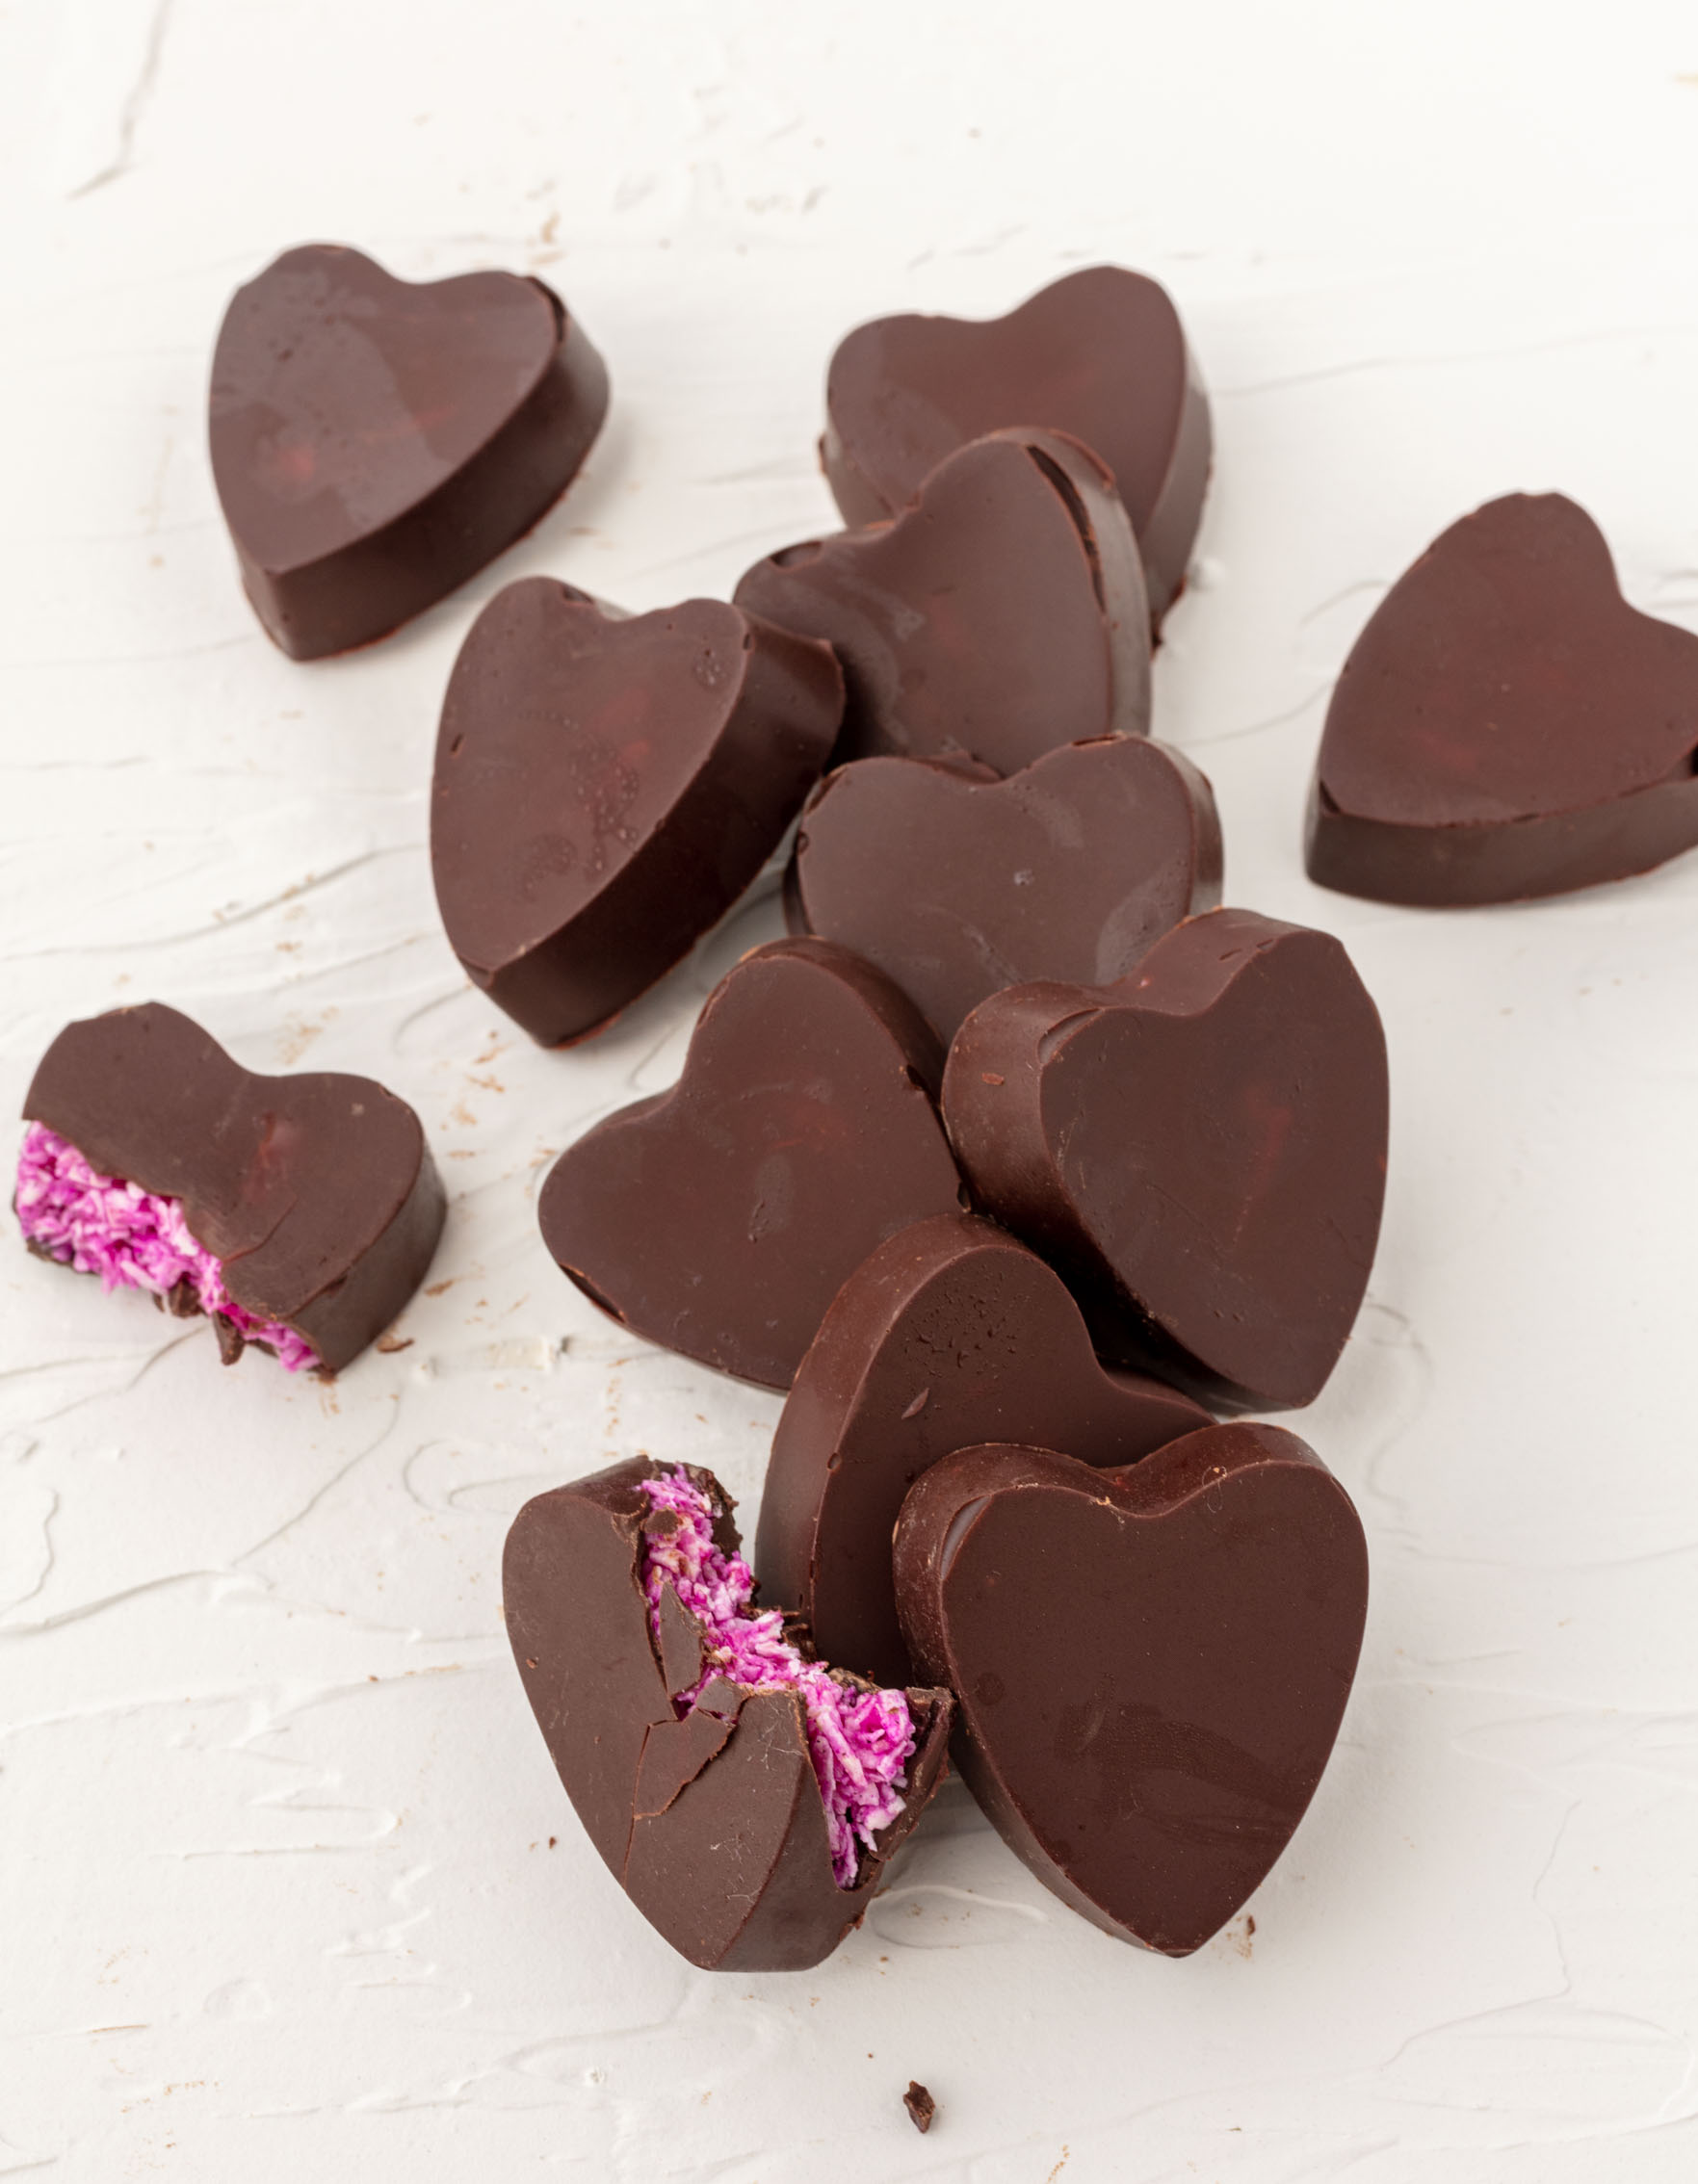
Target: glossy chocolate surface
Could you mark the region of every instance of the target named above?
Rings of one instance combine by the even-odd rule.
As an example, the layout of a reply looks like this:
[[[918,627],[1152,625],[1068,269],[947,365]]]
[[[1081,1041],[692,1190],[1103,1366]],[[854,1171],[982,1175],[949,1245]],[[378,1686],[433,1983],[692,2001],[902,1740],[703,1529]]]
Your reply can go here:
[[[543,577],[509,585],[478,616],[457,657],[442,710],[432,793],[431,860],[439,906],[451,945],[474,982],[545,1045],[576,1040],[598,1028],[681,959],[760,871],[829,755],[842,713],[843,680],[830,650],[706,598],[629,619],[611,615],[573,588]]]
[[[1160,1382],[1100,1366],[1079,1310],[1058,1276],[1012,1236],[979,1217],[951,1213],[903,1230],[875,1250],[839,1291],[801,1365],[775,1433],[762,1500],[753,1565],[769,1597],[797,1603],[825,1656],[887,1684],[913,1679],[899,1624],[891,1564],[891,1538],[904,1495],[925,1470],[956,1448],[991,1440],[1058,1442],[1088,1464],[1123,1466],[1211,1421],[1195,1404]]]
[[[1444,533],[1382,600],[1349,655],[1330,702],[1308,817],[1307,870],[1319,884],[1371,898],[1419,905],[1485,903],[1552,895],[1640,872],[1698,844],[1698,637],[1633,610],[1621,596],[1607,544],[1590,516],[1562,495],[1512,495],[1488,504]]]
[[[1107,1933],[1173,1957],[1191,1954],[1236,1913],[1281,1855],[1311,1801],[1337,1736],[1357,1664],[1369,1595],[1366,1543],[1350,1498],[1302,1441],[1275,1426],[1237,1423],[1196,1431],[1126,1470],[1094,1470],[1062,1454],[1001,1444],[954,1453],[925,1474],[905,1502],[894,1546],[898,1594],[913,1656],[958,1696],[954,1756],[980,1803],[1006,1842],[1047,1886]]]
[[[446,1208],[442,1186],[414,1110],[372,1079],[320,1072],[274,1078],[246,1071],[193,1021],[162,1003],[147,1003],[70,1024],[55,1038],[36,1071],[23,1111],[73,1144],[98,1171],[179,1202],[192,1235],[222,1261],[227,1293],[258,1320],[283,1322],[305,1339],[327,1372],[343,1367],[392,1322],[425,1276],[440,1235]]]
[[[538,280],[492,271],[419,285],[398,280],[358,250],[317,244],[289,250],[234,295],[220,331],[211,377],[210,442],[215,481],[249,599],[269,634],[292,658],[312,660],[381,637],[447,594],[535,525],[576,475],[604,419],[609,394],[606,367],[556,295]]]
[[[736,587],[736,603],[801,635],[829,641],[843,663],[848,695],[837,760],[870,756],[968,756],[1006,774],[1064,743],[1110,734],[1140,734],[1148,727],[1150,663],[1142,575],[1126,513],[1096,455],[1058,434],[1022,429],[979,439],[947,459],[895,520],[782,550],[748,569]]]
[[[1156,944],[1130,978],[1109,989],[1036,983],[994,995],[965,1022],[950,1052],[943,1103],[951,1139],[980,1205],[1053,1261],[1080,1298],[1102,1354],[1159,1372],[1214,1409],[1284,1408],[1312,1401],[1334,1367],[1361,1304],[1375,1248],[1384,1190],[1388,1116],[1387,1056],[1378,1013],[1336,938],[1239,909],[1219,909],[1188,921]]]

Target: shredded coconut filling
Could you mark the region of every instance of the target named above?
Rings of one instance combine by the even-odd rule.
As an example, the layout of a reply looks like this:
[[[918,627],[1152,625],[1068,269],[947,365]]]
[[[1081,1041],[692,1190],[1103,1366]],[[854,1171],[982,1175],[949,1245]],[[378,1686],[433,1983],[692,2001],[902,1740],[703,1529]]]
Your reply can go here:
[[[904,1808],[899,1791],[917,1740],[906,1698],[900,1690],[861,1690],[822,1664],[807,1660],[783,1634],[781,1611],[752,1612],[754,1577],[741,1554],[724,1555],[713,1538],[714,1508],[681,1469],[639,1482],[654,1510],[674,1512],[680,1522],[670,1536],[644,1534],[642,1574],[652,1628],[659,1637],[659,1606],[668,1581],[682,1604],[705,1625],[710,1663],[693,1688],[672,1696],[683,1717],[713,1677],[723,1674],[742,1685],[795,1688],[802,1699],[808,1745],[825,1811],[834,1876],[840,1888],[855,1885],[861,1850]]]
[[[128,1286],[166,1298],[185,1281],[203,1313],[225,1318],[245,1339],[268,1345],[290,1372],[318,1365],[317,1354],[297,1331],[279,1322],[259,1320],[227,1294],[221,1262],[188,1230],[180,1202],[96,1172],[77,1148],[39,1122],[27,1128],[19,1157],[15,1207],[26,1240],[81,1273],[98,1274],[106,1290]]]

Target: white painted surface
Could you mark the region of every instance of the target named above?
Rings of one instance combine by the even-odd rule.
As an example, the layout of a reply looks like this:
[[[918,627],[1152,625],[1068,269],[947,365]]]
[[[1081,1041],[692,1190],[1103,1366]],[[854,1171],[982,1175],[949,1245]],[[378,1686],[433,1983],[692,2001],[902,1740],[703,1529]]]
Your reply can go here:
[[[626,0],[591,13],[528,0],[5,0],[0,6],[0,388],[7,424],[0,614],[0,1105],[65,1017],[157,994],[206,1021],[247,1063],[369,1069],[420,1106],[455,1196],[433,1294],[330,1392],[289,1383],[258,1358],[221,1373],[210,1339],[24,1259],[0,1259],[0,2172],[120,2179],[872,2181],[1659,2184],[1698,2174],[1698,1488],[1692,1422],[1698,857],[1639,883],[1540,908],[1428,917],[1324,897],[1301,876],[1298,817],[1328,681],[1381,587],[1446,521],[1502,489],[1565,487],[1606,524],[1633,600],[1698,627],[1698,18],[1687,8],[1554,0],[1066,6]],[[904,305],[994,314],[1064,267],[1104,256],[1155,272],[1180,298],[1217,402],[1218,464],[1195,585],[1159,663],[1159,726],[1211,770],[1227,824],[1229,897],[1344,934],[1387,1016],[1396,1073],[1393,1180],[1381,1260],[1358,1339],[1306,1429],[1360,1498],[1376,1581],[1361,1685],[1315,1810],[1243,1925],[1182,1965],[1112,1945],[1051,1902],[953,1791],[868,1927],[817,1974],[735,1981],[692,1974],[631,1912],[581,1841],[504,1655],[495,1573],[506,1521],[529,1492],[639,1448],[708,1462],[752,1505],[776,1402],[614,1337],[552,1271],[531,1213],[544,1161],[597,1113],[673,1076],[699,996],[777,917],[756,905],[598,1048],[539,1053],[467,990],[435,926],[425,848],[427,778],[439,689],[475,606],[515,574],[551,570],[637,608],[728,585],[755,555],[830,522],[811,450],[829,346],[856,319]],[[225,294],[279,247],[353,240],[414,277],[494,264],[544,271],[609,357],[616,407],[585,479],[531,541],[401,637],[353,661],[301,669],[271,650],[240,598],[202,454],[203,377]],[[925,2141],[897,2105],[911,2074],[941,2103]]]

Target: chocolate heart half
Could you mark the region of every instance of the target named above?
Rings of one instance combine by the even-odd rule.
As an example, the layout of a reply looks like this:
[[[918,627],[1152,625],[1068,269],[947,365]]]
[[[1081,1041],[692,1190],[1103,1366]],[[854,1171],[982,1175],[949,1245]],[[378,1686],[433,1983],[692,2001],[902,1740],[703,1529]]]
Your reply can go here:
[[[949,1053],[943,1100],[949,1135],[980,1205],[1049,1258],[1069,1280],[1104,1355],[1148,1367],[1217,1409],[1292,1407],[1312,1401],[1336,1365],[1362,1300],[1375,1249],[1384,1191],[1388,1115],[1387,1056],[1378,1014],[1339,942],[1331,936],[1232,908],[1190,919],[1156,944],[1131,977],[1109,989],[1036,983],[993,996],[967,1019]]]
[[[947,1691],[884,1691],[817,1665],[798,1627],[773,1611],[757,1618],[728,1498],[709,1472],[638,1459],[528,1501],[508,1533],[503,1571],[505,1623],[525,1689],[561,1780],[596,1849],[640,1911],[692,1963],[713,1970],[797,1970],[820,1963],[862,1915],[892,1855],[917,1821],[942,1772],[953,1707]]]
[[[367,1078],[317,1073],[279,1078],[247,1072],[188,1017],[155,1002],[67,1025],[41,1058],[23,1106],[29,1122],[15,1200],[30,1248],[118,1286],[144,1287],[179,1313],[208,1313],[228,1364],[248,1339],[274,1349],[288,1366],[339,1370],[391,1323],[425,1276],[444,1223],[445,1196],[415,1112]]]
[[[339,653],[380,637],[446,595],[536,524],[577,473],[605,417],[609,389],[604,364],[556,295],[538,280],[490,271],[422,285],[400,281],[356,249],[311,245],[287,251],[232,298],[218,337],[211,382],[210,441],[214,479],[249,599],[269,635],[297,660]]]
[[[1068,273],[1001,319],[981,323],[909,314],[874,321],[855,329],[839,345],[829,366],[822,459],[839,506],[849,524],[869,523],[905,507],[936,466],[961,444],[1001,428],[1019,424],[1060,429],[1096,450],[1112,473],[1142,549],[1151,616],[1158,624],[1184,583],[1212,462],[1209,404],[1176,310],[1159,283],[1124,269],[1105,265]]]
[[[804,812],[786,883],[786,912],[793,930],[812,932],[855,949],[896,979],[947,1043],[980,1001],[1006,986],[1046,978],[1107,985],[1128,974],[1162,932],[1220,898],[1222,861],[1219,823],[1210,784],[1184,756],[1145,738],[1113,738],[1055,750],[1006,781],[976,779],[959,768],[897,759],[872,759],[837,768],[813,792]]]
[[[980,1803],[1008,1845],[1048,1887],[1107,1933],[1173,1957],[1193,1953],[1240,1909],[1277,1860],[1308,1807],[1337,1736],[1358,1660],[1369,1591],[1366,1543],[1350,1498],[1301,1440],[1276,1427],[1238,1422],[1191,1433],[1126,1470],[1096,1470],[1062,1454],[1004,1444],[960,1451],[927,1471],[904,1503],[895,1541],[896,1585],[913,1657],[958,1698],[954,1757]]]
[[[967,755],[1007,774],[1059,745],[1107,734],[1141,734],[1148,725],[1150,668],[1146,608],[1135,539],[1110,477],[1091,451],[1056,433],[1018,429],[980,439],[944,461],[894,521],[785,549],[747,570],[735,590],[737,604],[802,636],[828,640],[844,664],[848,701],[836,757]]]
[[[730,972],[704,1005],[676,1087],[606,1117],[560,1157],[544,1182],[538,1210],[543,1239],[562,1269],[603,1311],[642,1337],[748,1381],[787,1389],[832,1299],[852,1269],[888,1235],[939,1211],[958,1209],[966,1198],[934,1105],[940,1050],[907,999],[875,969],[824,942],[793,939],[755,949]]]
[[[700,599],[634,618],[612,616],[573,587],[538,577],[506,586],[478,616],[459,652],[445,697],[434,766],[431,861],[449,943],[474,981],[543,1044],[568,1043],[595,1031],[675,964],[745,889],[778,843],[830,752],[844,704],[841,673],[827,646],[797,637],[721,602]]]
[[[910,1680],[912,1671],[898,1621],[891,1560],[891,1536],[904,1496],[921,1473],[953,1449],[990,1440],[1055,1442],[1089,1464],[1124,1465],[1211,1421],[1197,1406],[1160,1382],[1101,1367],[1077,1306],[1057,1274],[1017,1240],[980,1218],[950,1213],[906,1229],[877,1247],[843,1286],[803,1361],[776,1429],[762,1497],[754,1562],[767,1594],[796,1603],[824,1653],[884,1682]]]
[[[1444,533],[1383,599],[1348,656],[1327,713],[1308,815],[1307,870],[1319,884],[1373,899],[1420,905],[1486,903],[1548,896],[1640,872],[1698,844],[1698,637],[1632,610],[1621,596],[1607,544],[1592,519],[1569,499],[1513,494],[1486,505]]]

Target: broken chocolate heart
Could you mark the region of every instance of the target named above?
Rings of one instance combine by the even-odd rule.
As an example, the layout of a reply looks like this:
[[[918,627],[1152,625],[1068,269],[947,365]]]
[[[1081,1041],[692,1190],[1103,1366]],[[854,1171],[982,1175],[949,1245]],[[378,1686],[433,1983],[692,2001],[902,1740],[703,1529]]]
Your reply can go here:
[[[838,504],[849,524],[866,524],[904,508],[935,467],[962,443],[1008,426],[1044,427],[1071,433],[1097,452],[1112,473],[1140,544],[1152,618],[1158,624],[1183,585],[1209,476],[1213,444],[1208,403],[1175,307],[1159,283],[1124,269],[1103,266],[1075,272],[1046,287],[1004,318],[983,323],[910,314],[874,321],[851,331],[839,346],[829,366],[822,458]]]
[[[1547,896],[1641,872],[1698,844],[1698,637],[1632,610],[1621,596],[1607,541],[1589,516],[1569,499],[1517,494],[1490,503],[1446,531],[1389,591],[1351,650],[1334,693],[1322,736],[1308,819],[1307,870],[1318,883],[1372,899],[1422,905],[1484,903]]]
[[[605,1118],[561,1157],[544,1183],[538,1210],[543,1239],[559,1264],[592,1302],[641,1337],[749,1381],[787,1389],[837,1289],[875,1244],[910,1223],[961,1206],[966,1198],[934,1105],[941,1051],[910,1002],[878,971],[825,942],[792,939],[752,950],[720,982],[699,1017],[677,1086]]]
[[[950,1052],[943,1098],[948,1130],[980,1205],[1052,1260],[1080,1298],[1102,1354],[1156,1371],[1215,1409],[1290,1407],[1313,1400],[1336,1365],[1365,1292],[1378,1232],[1385,1180],[1388,1096],[1385,1044],[1376,1009],[1336,938],[1241,910],[1220,908],[1186,922],[1156,944],[1131,977],[1109,989],[1043,983],[1012,988],[988,1000],[965,1022]]]
[[[508,1534],[503,1570],[505,1622],[527,1695],[562,1783],[596,1849],[635,1904],[672,1946],[702,1969],[802,1969],[821,1962],[863,1914],[888,1861],[927,1804],[942,1770],[953,1705],[947,1691],[884,1691],[816,1664],[795,1625],[773,1611],[756,1617],[727,1497],[708,1472],[636,1459],[527,1502]]]
[[[248,1073],[185,1015],[151,1002],[66,1026],[41,1058],[25,1102],[26,1134],[15,1201],[30,1248],[116,1286],[143,1287],[178,1313],[211,1315],[227,1364],[250,1341],[272,1349],[291,1367],[341,1368],[389,1325],[424,1278],[444,1223],[444,1193],[415,1112],[370,1079],[319,1073],[281,1078]]]
[[[536,523],[577,473],[607,411],[608,377],[602,361],[554,293],[537,280],[491,271],[427,284],[403,282],[353,248],[312,245],[289,250],[233,297],[218,337],[211,385],[210,442],[215,481],[248,596],[267,633],[297,660],[339,653],[382,637],[454,589]]]
[[[890,1541],[904,1495],[925,1469],[953,1450],[991,1439],[1056,1442],[1086,1463],[1122,1466],[1211,1421],[1195,1404],[1156,1381],[1100,1366],[1078,1309],[1059,1278],[1021,1243],[984,1220],[956,1213],[920,1223],[881,1244],[843,1286],[801,1365],[775,1433],[763,1494],[754,1562],[766,1593],[797,1604],[823,1652],[884,1682],[909,1680],[912,1672],[897,1620]]]
[[[1061,744],[1105,735],[1142,733],[1148,725],[1150,663],[1142,579],[1133,534],[1111,481],[1090,451],[1057,433],[1018,429],[980,439],[945,461],[896,521],[785,549],[747,570],[736,588],[737,604],[802,636],[828,640],[843,663],[848,697],[837,760],[875,755],[972,757],[1006,774]]]
[[[1004,987],[1044,978],[1106,984],[1125,976],[1163,931],[1220,900],[1221,841],[1213,793],[1204,776],[1180,754],[1144,738],[1114,738],[1054,750],[1006,781],[977,779],[955,767],[894,759],[873,759],[838,768],[820,785],[806,805],[785,890],[791,926],[850,947],[888,974],[919,1006],[947,1044],[978,1002]]]
[[[635,618],[611,617],[584,594],[547,578],[528,578],[504,588],[475,621],[457,661],[442,710],[432,794],[431,857],[437,898],[451,946],[473,980],[542,1043],[566,1043],[597,1030],[680,959],[758,874],[829,755],[842,712],[842,677],[830,651],[714,600],[694,600]]]
[[[1310,1804],[1335,1741],[1356,1668],[1366,1615],[1369,1564],[1360,1521],[1346,1493],[1297,1437],[1272,1426],[1239,1423],[1195,1431],[1125,1470],[1102,1471],[1043,1449],[999,1445],[956,1452],[926,1472],[904,1504],[894,1546],[898,1596],[913,1657],[957,1695],[956,1760],[980,1803],[1009,1846],[1046,1885],[1107,1933],[1174,1957],[1193,1953],[1238,1911],[1278,1859]]]

